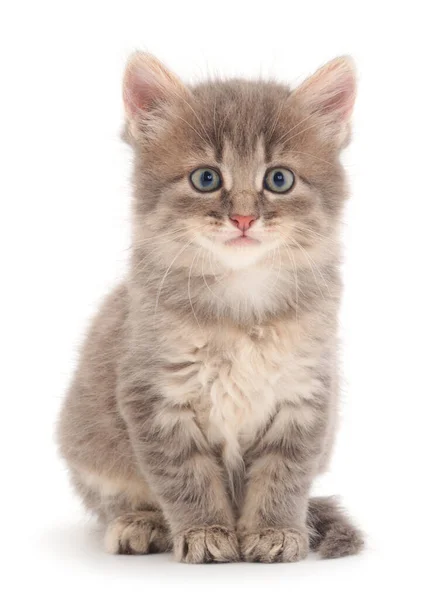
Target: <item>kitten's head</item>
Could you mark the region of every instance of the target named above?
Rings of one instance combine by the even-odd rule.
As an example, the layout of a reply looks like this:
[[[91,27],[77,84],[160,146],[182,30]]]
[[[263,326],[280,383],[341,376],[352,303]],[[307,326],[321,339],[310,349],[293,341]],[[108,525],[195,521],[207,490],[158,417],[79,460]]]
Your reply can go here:
[[[125,136],[135,150],[135,221],[136,241],[170,262],[180,252],[178,261],[187,264],[201,248],[221,268],[240,269],[258,263],[279,250],[295,259],[300,255],[317,251],[336,227],[346,193],[343,172],[338,156],[349,140],[349,122],[355,95],[355,76],[350,58],[339,58],[329,63],[294,90],[272,82],[254,82],[241,80],[215,81],[189,88],[151,55],[137,53],[129,60],[124,81],[124,99],[127,119]]]

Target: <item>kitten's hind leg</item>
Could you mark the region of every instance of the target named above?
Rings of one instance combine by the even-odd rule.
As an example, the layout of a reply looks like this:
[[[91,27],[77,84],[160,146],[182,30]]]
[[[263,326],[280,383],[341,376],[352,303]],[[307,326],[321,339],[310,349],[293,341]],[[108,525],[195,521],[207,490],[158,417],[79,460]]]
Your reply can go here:
[[[169,527],[165,519],[160,506],[142,477],[123,478],[116,476],[104,475],[84,469],[77,469],[72,471],[72,479],[87,508],[97,515],[106,528],[105,535],[105,549],[111,554],[145,554],[171,551],[172,547],[172,541]]]
[[[310,499],[309,504],[307,522],[310,533],[310,549],[319,553],[322,558],[335,558],[357,554],[364,548],[364,537],[361,531],[352,523],[334,497],[319,497]]]
[[[105,536],[105,547],[108,552],[114,554],[144,554],[170,551],[172,548],[172,542],[168,526],[160,510],[142,510],[131,512],[118,516],[108,524]]]

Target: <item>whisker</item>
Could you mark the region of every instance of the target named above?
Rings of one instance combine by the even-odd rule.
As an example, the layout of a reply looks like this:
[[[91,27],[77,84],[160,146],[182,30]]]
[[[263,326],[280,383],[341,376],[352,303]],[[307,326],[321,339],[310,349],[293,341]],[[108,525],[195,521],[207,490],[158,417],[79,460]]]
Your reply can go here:
[[[269,136],[271,139],[276,129],[276,127],[279,121],[280,115],[281,117],[282,110],[284,106],[288,99],[286,97],[281,103],[275,119],[270,134],[269,132]]]
[[[202,252],[203,248],[200,248],[196,253],[190,266],[188,280],[188,296],[191,308],[196,321],[200,329],[202,330],[202,328],[197,318],[193,305],[191,297],[191,274],[193,267],[195,261],[198,255]]]
[[[151,235],[150,237],[142,238],[138,239],[135,245],[149,241],[158,239],[169,236],[173,233],[186,232],[188,231],[188,229],[184,227],[178,227],[178,228],[167,230],[169,231],[163,231],[162,233],[158,234]]]
[[[298,312],[299,292],[298,281],[297,268],[296,263],[293,256],[292,255],[291,250],[289,246],[284,239],[283,242],[284,243],[290,259],[293,265],[294,269],[295,291],[295,315],[297,326],[298,324]]]
[[[306,225],[290,224],[282,223],[284,224],[280,224],[280,227],[286,229],[291,233],[296,230],[301,233],[308,233],[321,239],[321,240],[332,241],[330,237],[322,235],[321,233],[317,232]]]
[[[314,158],[331,166],[334,166],[334,164],[316,155],[314,155],[310,153],[299,151],[295,152],[298,154],[302,154]],[[303,131],[305,131],[304,129]]]
[[[280,264],[279,268],[278,273],[272,286],[272,292],[277,287],[279,278],[280,278],[282,267],[282,261],[281,252],[278,251],[278,248],[275,248],[274,251],[272,262],[272,270],[274,269],[277,250],[280,260]]]
[[[218,138],[221,143],[222,137],[222,133],[225,126],[230,116],[230,113],[228,109],[227,111],[224,120],[221,121],[218,133]]]
[[[303,123],[309,119],[313,115],[308,115],[308,116],[300,120],[297,124],[292,127],[284,134],[277,140],[276,144],[278,144],[281,142],[285,143],[289,140],[285,139],[284,142],[283,139],[287,137],[289,134]]]
[[[162,288],[165,281],[173,265],[176,260],[192,243],[195,239],[194,237],[192,240],[191,240],[184,246],[182,248],[175,256],[166,271],[160,283],[157,294],[156,298],[154,314],[154,318],[156,317],[158,305]]]
[[[302,130],[297,132],[285,140],[285,143],[287,143],[292,139],[296,137],[318,125],[318,123],[313,123],[313,124],[306,128]]]
[[[332,240],[327,236],[324,236],[324,235],[306,226],[300,228],[297,224],[295,227],[299,232],[304,233],[308,233],[319,238],[320,239],[330,241]]]
[[[196,128],[195,128],[185,119],[178,115],[177,114],[177,118],[178,118],[187,124],[201,139],[204,143],[204,144],[208,144],[207,143],[203,136],[198,132]]]
[[[325,300],[324,294],[323,293],[320,287],[314,270],[312,265],[314,265],[323,281],[324,284],[327,289],[329,294],[330,294],[329,286],[327,284],[325,279],[323,275],[318,267],[315,262],[298,242],[295,241],[298,247],[303,253],[304,254],[313,274],[314,279],[321,294],[324,300]]]
[[[215,96],[215,98],[213,108],[213,123],[214,135],[216,139],[218,136],[217,128],[216,123],[216,109],[217,101]]]
[[[144,241],[140,241],[132,247],[136,249],[147,248],[151,248],[154,246],[159,245],[161,246],[168,242],[187,237],[187,232],[178,232],[169,236],[162,236],[158,239],[148,238]]]
[[[212,269],[213,274],[215,281],[219,283],[221,281],[226,277],[226,274],[224,274],[220,277],[217,276],[215,271],[214,266],[215,262],[214,261],[214,257],[213,253],[209,253],[210,255],[211,260],[210,265]]]
[[[191,109],[201,127],[202,131],[206,136],[208,141],[210,144],[210,146],[212,146],[212,142],[201,120],[196,112],[192,106],[184,97],[185,96],[180,94],[174,90],[172,90],[175,95]],[[184,119],[181,119],[184,121],[199,135],[204,142],[206,141],[204,139],[193,126]]]
[[[202,275],[203,279],[206,286],[213,296],[225,306],[227,306],[232,309],[233,308],[232,306],[228,304],[213,291],[208,284],[204,272],[204,261],[201,261],[202,269],[201,267]],[[208,256],[212,257],[210,252],[208,252]]]
[[[180,242],[182,238],[187,237],[183,235],[179,235],[169,239],[149,244],[141,244],[139,247],[147,250],[142,257],[137,263],[133,264],[133,268],[136,268],[141,270],[152,260],[154,248],[159,247],[160,251],[164,247],[169,244]]]

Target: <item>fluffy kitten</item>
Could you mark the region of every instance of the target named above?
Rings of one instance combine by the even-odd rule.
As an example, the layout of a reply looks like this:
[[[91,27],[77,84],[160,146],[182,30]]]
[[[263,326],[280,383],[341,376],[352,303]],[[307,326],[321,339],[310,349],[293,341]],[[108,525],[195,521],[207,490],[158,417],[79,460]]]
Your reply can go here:
[[[362,547],[362,537],[330,498],[308,499],[312,481],[327,465],[336,424],[337,384],[337,318],[341,289],[339,273],[339,226],[347,190],[339,156],[349,139],[349,122],[355,95],[355,72],[348,57],[332,61],[293,91],[278,83],[228,80],[187,87],[152,56],[138,53],[131,58],[125,74],[124,95],[127,119],[125,137],[134,150],[133,256],[128,279],[107,298],[88,335],[77,371],[59,419],[59,441],[75,485],[86,505],[106,523],[106,548],[113,553],[148,553],[173,549],[177,560],[193,563],[240,560],[268,562],[296,561],[306,556],[310,546],[326,558],[356,553]]]

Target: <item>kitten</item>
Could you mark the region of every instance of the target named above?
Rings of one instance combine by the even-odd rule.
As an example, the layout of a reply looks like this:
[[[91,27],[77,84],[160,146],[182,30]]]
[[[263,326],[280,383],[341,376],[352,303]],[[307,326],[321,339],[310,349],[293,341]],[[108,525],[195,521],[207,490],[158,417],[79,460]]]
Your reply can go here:
[[[350,58],[339,58],[326,65],[294,91],[277,83],[228,80],[188,87],[153,57],[139,52],[130,59],[123,84],[127,120],[124,135],[134,150],[134,190],[132,262],[127,280],[109,295],[92,326],[59,420],[59,443],[76,487],[86,505],[106,523],[105,547],[112,553],[147,553],[173,550],[177,560],[191,563],[236,561],[285,562],[303,559],[311,547],[326,558],[359,552],[363,538],[331,498],[308,499],[313,478],[326,468],[335,432],[338,390],[337,316],[341,292],[339,272],[339,227],[347,189],[339,157],[349,138],[349,122],[355,95],[355,74]]]

